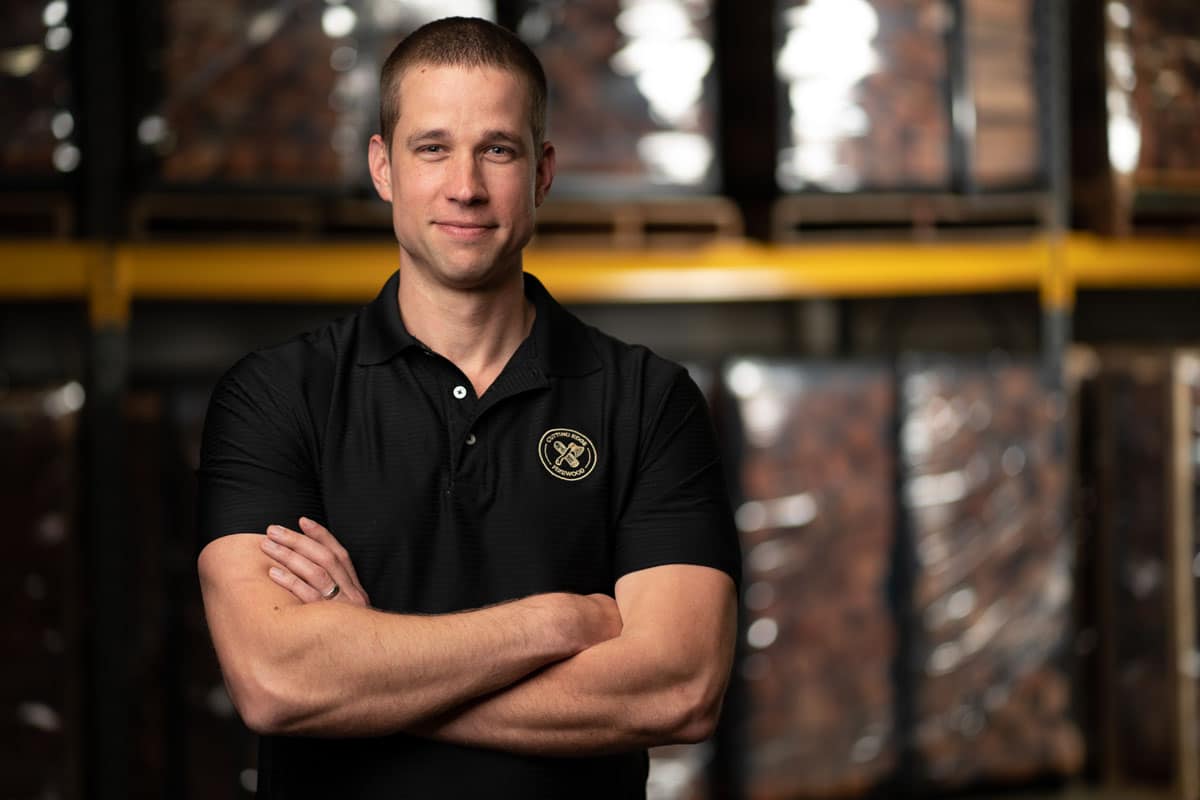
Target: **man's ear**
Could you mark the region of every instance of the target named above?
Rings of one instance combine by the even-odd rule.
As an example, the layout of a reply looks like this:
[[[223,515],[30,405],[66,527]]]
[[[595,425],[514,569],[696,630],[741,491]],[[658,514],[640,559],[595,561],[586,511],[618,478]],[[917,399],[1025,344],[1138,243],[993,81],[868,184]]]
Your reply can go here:
[[[541,207],[552,184],[556,169],[556,152],[553,144],[545,140],[542,145],[542,151],[536,169],[535,196],[535,207]]]
[[[393,198],[391,182],[390,160],[387,146],[380,135],[376,134],[371,137],[369,144],[368,159],[370,175],[374,186],[378,194],[384,201],[391,202]]]

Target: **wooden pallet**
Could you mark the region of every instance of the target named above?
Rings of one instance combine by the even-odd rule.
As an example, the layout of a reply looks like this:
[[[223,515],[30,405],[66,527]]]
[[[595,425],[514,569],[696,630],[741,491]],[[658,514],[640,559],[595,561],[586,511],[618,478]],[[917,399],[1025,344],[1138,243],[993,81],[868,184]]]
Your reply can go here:
[[[1076,362],[1087,362],[1080,378],[1093,399],[1094,462],[1082,466],[1093,474],[1094,524],[1082,533],[1095,549],[1093,578],[1097,600],[1095,628],[1099,633],[1098,687],[1092,700],[1098,707],[1097,762],[1104,787],[1118,794],[1136,788],[1176,800],[1196,800],[1200,795],[1200,713],[1195,658],[1197,643],[1197,587],[1193,567],[1198,539],[1194,504],[1198,485],[1193,454],[1200,440],[1194,427],[1200,404],[1200,351],[1144,348],[1073,352]],[[1150,601],[1162,615],[1143,620],[1147,631],[1161,631],[1162,639],[1142,631],[1135,632],[1144,647],[1147,642],[1159,649],[1147,654],[1138,670],[1160,659],[1165,666],[1159,703],[1150,697],[1135,697],[1131,702],[1143,704],[1145,719],[1160,718],[1169,734],[1169,751],[1157,753],[1169,773],[1156,785],[1148,785],[1146,776],[1128,773],[1121,754],[1147,744],[1133,741],[1121,728],[1122,708],[1128,713],[1131,690],[1121,678],[1131,673],[1131,665],[1122,661],[1118,640],[1129,617],[1120,604],[1128,602],[1126,583],[1143,562],[1132,563],[1122,556],[1123,546],[1137,531],[1126,528],[1115,498],[1132,489],[1117,478],[1120,462],[1130,454],[1118,452],[1113,432],[1125,424],[1126,407],[1113,403],[1107,383],[1115,379],[1145,387],[1155,395],[1164,438],[1142,441],[1142,446],[1162,449],[1157,468],[1151,471],[1161,490],[1156,501],[1164,505],[1162,530],[1151,531],[1162,559],[1161,600]]]
[[[70,236],[74,229],[75,217],[73,204],[69,196],[61,193],[43,192],[0,192],[0,237],[24,237],[28,236],[62,238]]]
[[[922,240],[977,236],[981,231],[993,236],[1008,233],[1026,235],[1045,226],[1052,199],[1045,192],[964,195],[945,193],[798,194],[779,198],[772,208],[772,239],[777,242],[816,241],[835,239],[902,239]]]
[[[392,235],[392,213],[388,204],[375,198],[337,198],[297,195],[232,194],[188,194],[163,192],[142,195],[133,202],[130,217],[131,235],[137,239],[271,237],[306,238]],[[741,236],[743,228],[740,210],[726,198],[708,197],[689,199],[610,201],[549,201],[538,210],[534,241],[541,247],[598,246],[616,248],[691,246]]]
[[[696,246],[718,240],[741,237],[744,227],[740,211],[732,201],[720,196],[670,199],[642,199],[613,201],[549,200],[539,209],[534,244],[540,247],[608,247],[619,249]]]

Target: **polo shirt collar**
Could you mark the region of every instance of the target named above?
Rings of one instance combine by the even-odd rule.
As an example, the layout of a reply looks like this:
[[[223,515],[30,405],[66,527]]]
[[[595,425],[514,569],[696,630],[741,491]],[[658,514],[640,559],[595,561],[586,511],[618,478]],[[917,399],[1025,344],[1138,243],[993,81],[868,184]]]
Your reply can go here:
[[[600,368],[601,364],[585,325],[556,302],[538,279],[529,273],[524,273],[525,296],[534,304],[536,311],[534,326],[530,336],[534,359],[547,376],[579,376],[588,374]],[[357,365],[383,364],[402,351],[423,346],[404,326],[397,304],[399,271],[395,271],[377,296],[365,309],[360,319],[360,344]]]
[[[391,276],[375,299],[366,308],[359,321],[360,335],[359,353],[356,361],[358,365],[370,365],[384,363],[397,354],[411,347],[421,347],[420,342],[407,331],[401,318],[397,303],[398,297],[399,275],[398,269]]]
[[[529,273],[524,273],[525,293],[537,310],[531,337],[536,352],[535,357],[547,375],[568,377],[585,375],[600,369],[602,365],[586,326],[579,319],[559,305],[536,277]]]

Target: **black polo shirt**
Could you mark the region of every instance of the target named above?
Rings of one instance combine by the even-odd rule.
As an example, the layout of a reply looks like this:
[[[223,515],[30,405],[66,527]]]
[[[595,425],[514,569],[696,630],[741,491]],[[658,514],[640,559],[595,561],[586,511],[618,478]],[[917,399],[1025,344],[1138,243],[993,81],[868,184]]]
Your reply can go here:
[[[449,613],[543,592],[612,593],[617,579],[631,571],[671,563],[706,564],[740,579],[739,552],[709,416],[700,392],[681,367],[585,325],[556,303],[536,279],[526,274],[526,293],[537,311],[532,331],[481,398],[458,368],[423,345],[405,330],[397,307],[398,272],[386,283],[376,300],[355,314],[239,361],[219,382],[208,409],[199,472],[199,545],[234,532],[262,532],[273,522],[294,528],[302,514],[323,522],[345,546],[374,608],[403,613]],[[265,797],[643,797],[647,763],[644,752],[596,758],[536,758],[439,743],[399,734],[369,739],[262,738],[258,788]]]

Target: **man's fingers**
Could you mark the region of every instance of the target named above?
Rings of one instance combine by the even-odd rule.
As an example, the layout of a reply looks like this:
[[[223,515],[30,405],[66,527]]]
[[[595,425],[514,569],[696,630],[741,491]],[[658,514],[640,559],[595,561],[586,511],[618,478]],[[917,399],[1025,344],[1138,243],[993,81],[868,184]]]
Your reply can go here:
[[[290,592],[304,603],[314,602],[321,599],[320,593],[295,575],[281,566],[273,566],[268,573],[272,580]]]
[[[334,599],[365,607],[369,606],[369,600],[352,569],[335,557],[329,546],[313,537],[273,524],[267,528],[267,535],[262,544],[263,551],[311,589],[313,593],[296,594],[307,602],[317,599]]]
[[[285,567],[295,576],[319,593],[329,591],[335,582],[348,581],[347,577],[339,575],[339,570],[331,554],[320,546],[308,541],[301,535],[278,526],[271,526],[262,544],[265,553]]]
[[[357,583],[357,576],[351,559],[347,551],[327,528],[319,523],[307,517],[300,517],[299,522],[300,529],[310,538],[326,546]]]
[[[326,527],[307,517],[300,517],[299,522],[300,529],[310,538],[322,544],[330,550],[358,589],[365,595],[349,554]]]

